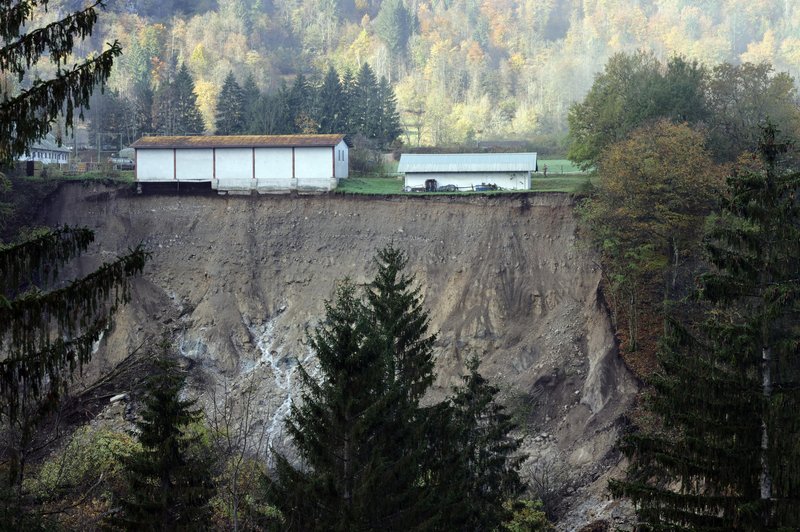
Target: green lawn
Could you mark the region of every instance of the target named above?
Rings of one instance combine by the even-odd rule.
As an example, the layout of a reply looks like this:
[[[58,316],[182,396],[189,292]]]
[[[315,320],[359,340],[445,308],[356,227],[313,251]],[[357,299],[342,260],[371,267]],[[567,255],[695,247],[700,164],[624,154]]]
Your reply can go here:
[[[532,178],[532,190],[539,192],[566,192],[570,193],[575,192],[582,186],[590,180],[589,176],[585,175],[573,175],[575,176],[546,177],[536,177]],[[547,173],[550,174],[549,168]]]
[[[337,193],[348,194],[371,194],[375,195],[392,194],[402,194],[403,180],[395,178],[349,178],[340,180],[336,190]]]
[[[371,195],[404,194],[414,195],[429,194],[495,194],[512,193],[517,191],[472,192],[410,193],[402,192],[403,180],[396,178],[349,178],[340,181],[336,190],[338,194],[362,194]],[[532,180],[532,190],[539,192],[565,192],[570,193],[576,191],[590,179],[585,175],[575,175],[573,176],[551,177],[545,178],[536,176]]]
[[[553,159],[549,160],[545,159],[538,159],[538,163],[539,173],[543,172],[544,166],[547,165],[548,169],[548,175],[565,174],[584,173],[578,166],[574,165],[571,161],[563,159]]]

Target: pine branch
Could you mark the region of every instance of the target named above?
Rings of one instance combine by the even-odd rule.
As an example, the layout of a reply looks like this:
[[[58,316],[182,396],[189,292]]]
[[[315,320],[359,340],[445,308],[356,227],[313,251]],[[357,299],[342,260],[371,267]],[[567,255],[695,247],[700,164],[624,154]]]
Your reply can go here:
[[[96,7],[104,7],[103,0],[96,0],[93,4],[62,19],[23,35],[0,49],[0,71],[6,71],[17,75],[19,82],[23,80],[25,73],[47,52],[52,62],[59,66],[69,57],[75,44],[75,38],[84,39],[91,34],[98,17]],[[20,30],[18,26],[8,30]]]
[[[31,282],[33,277],[44,277],[41,281],[45,281],[55,278],[59,271],[59,267],[77,256],[88,248],[89,244],[94,241],[94,232],[87,228],[73,228],[66,226],[52,231],[46,234],[19,244],[4,247],[0,247],[0,271],[4,274],[0,280],[0,293],[13,298],[13,291],[18,290],[22,282]]]
[[[58,339],[44,349],[33,353],[16,351],[0,363],[0,413],[7,415],[12,422],[17,417],[20,406],[29,400],[46,395],[53,401],[58,397],[65,382],[63,371],[68,368],[70,375],[76,367],[80,368],[88,361],[94,344],[108,325],[108,320],[98,320],[85,330],[83,334],[69,340]]]
[[[46,328],[53,319],[63,331],[69,333],[88,325],[102,306],[104,301],[113,294],[115,304],[129,300],[127,278],[141,272],[150,254],[140,245],[129,253],[113,262],[106,263],[90,274],[71,283],[67,287],[45,293],[30,293],[18,299],[11,301],[9,305],[0,308],[0,340],[11,332],[11,342],[22,351],[32,351],[46,334]]]
[[[123,53],[117,40],[113,42],[108,50],[69,69],[61,71],[57,77],[48,81],[37,80],[30,89],[24,90],[18,95],[0,103],[0,163],[9,162],[16,156],[25,153],[31,141],[44,137],[50,130],[50,123],[64,112],[67,132],[72,128],[74,110],[88,105],[94,86],[105,81],[110,75],[114,59]]]
[[[15,5],[11,5],[11,0],[4,0],[3,5],[0,9],[0,38],[6,41],[19,36],[19,29],[26,21],[31,19],[35,7],[40,6],[46,9],[49,0],[21,0]]]

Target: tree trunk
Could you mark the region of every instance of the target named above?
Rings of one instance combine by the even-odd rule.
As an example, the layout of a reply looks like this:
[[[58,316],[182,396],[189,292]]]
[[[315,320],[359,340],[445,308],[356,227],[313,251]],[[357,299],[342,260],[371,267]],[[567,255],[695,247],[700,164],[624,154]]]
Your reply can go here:
[[[764,502],[764,525],[769,526],[771,510],[770,505],[770,501],[772,497],[772,480],[769,469],[769,461],[768,457],[769,443],[769,439],[767,421],[770,405],[772,390],[771,370],[772,354],[771,348],[766,346],[762,348],[762,391],[764,402],[762,418],[761,460],[760,494],[762,502]]]

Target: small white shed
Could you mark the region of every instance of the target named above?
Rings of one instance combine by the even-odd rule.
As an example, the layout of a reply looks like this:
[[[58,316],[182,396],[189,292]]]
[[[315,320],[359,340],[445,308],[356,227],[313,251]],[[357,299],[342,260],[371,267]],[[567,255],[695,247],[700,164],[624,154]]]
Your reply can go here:
[[[294,190],[311,192],[333,190],[340,179],[348,177],[350,143],[340,134],[321,135],[248,135],[226,136],[178,136],[144,137],[131,144],[135,151],[136,181],[140,183],[209,182],[212,188],[222,192],[241,192],[280,193]]]
[[[531,188],[531,174],[537,170],[537,153],[469,153],[465,154],[402,154],[397,171],[405,174],[405,186],[412,189],[426,188],[430,190],[433,183],[436,189],[452,185],[461,190],[472,190],[483,185],[495,185],[499,188],[515,190],[527,190]]]

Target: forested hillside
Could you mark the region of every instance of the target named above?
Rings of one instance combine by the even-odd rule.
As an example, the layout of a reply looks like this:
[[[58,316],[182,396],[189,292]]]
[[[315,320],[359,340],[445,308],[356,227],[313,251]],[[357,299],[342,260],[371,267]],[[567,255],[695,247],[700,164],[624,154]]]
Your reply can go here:
[[[378,80],[384,76],[395,89],[406,144],[447,144],[487,138],[529,138],[546,134],[561,138],[566,131],[569,104],[582,99],[608,58],[618,51],[651,50],[663,61],[678,53],[712,67],[722,62],[768,62],[796,78],[800,72],[800,4],[786,0],[447,0],[168,0],[117,0],[110,3],[92,40],[95,47],[118,38],[125,53],[116,63],[111,87],[132,101],[142,97],[143,86],[155,90],[169,82],[183,63],[192,75],[206,132],[216,131],[215,108],[226,77],[231,71],[241,86],[251,75],[260,92],[276,93],[284,83],[290,87],[299,73],[319,84],[331,65],[342,75],[348,70],[354,77],[364,62],[370,64]],[[50,3],[52,17],[81,2],[64,0]]]

